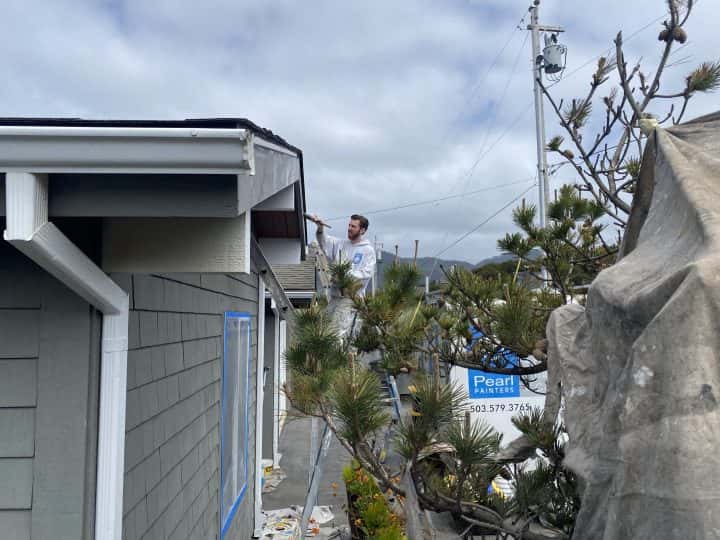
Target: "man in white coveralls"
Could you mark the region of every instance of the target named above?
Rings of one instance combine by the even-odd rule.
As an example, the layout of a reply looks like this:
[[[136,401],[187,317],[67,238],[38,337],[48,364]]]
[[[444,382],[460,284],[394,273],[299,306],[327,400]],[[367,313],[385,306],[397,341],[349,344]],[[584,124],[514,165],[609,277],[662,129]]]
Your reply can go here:
[[[376,263],[375,250],[369,241],[363,238],[369,226],[368,219],[363,216],[355,214],[350,217],[347,230],[347,239],[342,239],[325,234],[322,220],[317,215],[312,217],[317,226],[316,237],[319,244],[330,261],[336,263],[344,261],[351,261],[351,275],[362,282],[362,286],[358,294],[363,297],[368,284],[373,277]]]

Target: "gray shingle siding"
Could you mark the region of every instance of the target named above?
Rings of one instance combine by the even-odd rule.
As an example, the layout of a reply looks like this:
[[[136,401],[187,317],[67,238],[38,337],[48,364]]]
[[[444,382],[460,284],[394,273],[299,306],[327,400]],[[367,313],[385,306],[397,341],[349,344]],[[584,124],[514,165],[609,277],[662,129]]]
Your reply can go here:
[[[256,396],[258,275],[254,268],[252,274],[211,274],[113,275],[114,279],[130,293],[131,300],[126,431],[125,480],[123,519],[123,538],[127,540],[152,539],[210,539],[218,537],[219,521],[218,494],[219,487],[221,391],[224,311],[248,311],[252,316],[250,383],[248,390],[248,409],[251,413],[248,428],[249,464],[254,463],[255,425],[253,417]],[[248,466],[248,486],[227,538],[237,539],[250,538],[252,531],[254,469]]]
[[[25,256],[6,243],[0,243],[0,532],[2,539],[27,540],[31,538],[91,538],[94,508],[96,417],[99,362],[99,315],[75,294],[28,260]]]

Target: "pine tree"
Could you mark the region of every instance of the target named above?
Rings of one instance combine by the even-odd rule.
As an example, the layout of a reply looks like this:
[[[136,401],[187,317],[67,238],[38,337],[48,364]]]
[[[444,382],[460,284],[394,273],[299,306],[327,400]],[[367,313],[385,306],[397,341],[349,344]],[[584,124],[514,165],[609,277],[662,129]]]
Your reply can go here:
[[[413,265],[393,265],[387,273],[385,289],[360,299],[348,265],[332,267],[335,288],[352,300],[362,323],[349,340],[342,340],[321,302],[298,315],[294,341],[287,354],[291,382],[286,389],[293,405],[305,413],[323,418],[352,457],[392,496],[405,495],[396,472],[387,470],[378,442],[391,425],[378,374],[362,364],[362,353],[381,351],[383,368],[388,374],[417,368],[418,354],[433,355],[444,363],[520,376],[525,384],[532,387],[535,375],[547,369],[545,326],[552,310],[569,302],[584,302],[584,290],[598,272],[610,265],[623,246],[621,233],[612,243],[607,238],[611,224],[623,232],[630,209],[629,196],[642,208],[649,204],[648,187],[642,184],[640,154],[649,103],[677,99],[682,106],[676,114],[674,107],[657,123],[680,122],[693,95],[720,88],[720,63],[705,62],[688,75],[684,90],[662,95],[660,82],[673,45],[688,39],[683,27],[693,7],[693,0],[667,0],[669,16],[658,39],[664,44],[662,58],[650,78],[637,66],[628,72],[620,33],[616,39],[616,58],[600,58],[587,95],[567,103],[555,101],[548,88],[542,87],[574,149],[564,146],[564,137],[553,137],[547,148],[562,157],[577,173],[578,185],[564,186],[549,207],[547,227],[538,227],[536,207],[523,204],[513,212],[517,230],[498,241],[498,248],[514,257],[512,270],[493,274],[456,269],[448,271],[443,301],[436,305],[426,305],[417,287],[419,276]],[[486,426],[470,422],[464,413],[466,396],[455,386],[418,371],[412,398],[412,414],[399,428],[394,447],[408,465],[420,505],[431,510],[452,512],[461,522],[475,527],[478,534],[496,534],[503,538],[543,539],[571,537],[580,502],[577,478],[564,465],[566,435],[561,424],[539,411],[529,411],[512,420],[525,439],[527,455],[542,455],[534,470],[506,461],[499,450],[502,437]],[[596,92],[617,71],[618,85],[603,99],[605,121],[600,132],[593,137],[584,132],[590,124]],[[497,475],[511,480],[515,494],[509,498],[488,492],[488,486]],[[606,145],[616,133],[617,146]]]

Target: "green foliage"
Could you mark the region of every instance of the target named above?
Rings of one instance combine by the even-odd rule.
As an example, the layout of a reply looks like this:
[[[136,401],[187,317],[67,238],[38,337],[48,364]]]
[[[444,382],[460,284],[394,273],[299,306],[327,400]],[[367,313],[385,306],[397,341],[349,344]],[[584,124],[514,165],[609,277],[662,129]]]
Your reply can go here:
[[[293,328],[293,339],[285,354],[288,367],[292,374],[290,391],[295,407],[308,414],[316,414],[318,406],[334,380],[336,371],[347,365],[347,355],[339,338],[338,333],[322,303],[315,303],[307,309],[296,311],[296,322]]]
[[[286,359],[290,368],[297,372],[311,376],[319,375],[329,369],[333,369],[344,363],[345,355],[342,349],[337,330],[322,305],[315,303],[305,310],[298,310],[296,317],[296,323],[293,329],[294,333],[294,339],[286,353]]]
[[[443,429],[450,425],[452,421],[463,415],[466,405],[467,396],[462,388],[455,383],[445,384],[436,384],[431,377],[425,374],[418,374],[412,382],[415,390],[412,394],[413,402],[413,423],[424,426],[429,432],[438,433]]]
[[[680,0],[667,0],[671,13],[661,37],[665,49],[658,70],[648,76],[638,67],[628,68],[622,56],[622,38],[617,36],[618,58],[599,58],[587,96],[557,103],[544,87],[545,97],[561,121],[565,133],[549,140],[547,149],[564,157],[584,191],[575,186],[562,186],[547,209],[547,224],[540,227],[537,207],[523,204],[512,212],[516,229],[497,241],[499,249],[513,257],[510,261],[484,267],[473,272],[458,268],[445,273],[448,281],[438,306],[425,306],[417,287],[420,276],[415,266],[394,264],[386,271],[384,288],[374,295],[356,298],[359,283],[351,277],[349,263],[331,267],[333,282],[344,296],[353,297],[362,325],[349,344],[360,352],[381,351],[383,368],[391,373],[415,369],[418,354],[437,354],[443,362],[522,376],[523,380],[547,368],[546,324],[552,311],[566,302],[583,302],[584,287],[603,269],[612,264],[617,246],[605,241],[607,223],[623,226],[631,207],[627,194],[635,194],[642,163],[636,152],[644,143],[636,120],[647,115],[655,99],[684,100],[677,116],[671,109],[666,121],[679,122],[693,93],[720,89],[720,62],[705,62],[687,76],[685,88],[675,94],[659,95],[660,81],[672,43],[687,40],[679,12]],[[440,384],[418,373],[412,398],[412,415],[397,428],[395,449],[408,461],[424,506],[477,517],[502,527],[518,524],[519,530],[506,536],[522,538],[528,524],[543,526],[571,537],[580,502],[577,479],[564,465],[566,436],[563,427],[537,409],[512,420],[539,456],[534,469],[506,465],[495,458],[502,438],[491,429],[465,420],[463,392],[452,385]],[[389,421],[377,376],[354,365],[319,306],[299,316],[297,339],[288,354],[295,406],[312,413],[324,412],[337,428],[337,434],[367,469],[348,468],[345,478],[358,514],[358,524],[369,538],[404,538],[371,474],[384,488],[396,489],[369,443]],[[515,494],[507,498],[488,491],[488,486],[499,475],[513,482]],[[596,89],[607,82],[615,69],[625,84],[621,94],[615,87],[599,99]],[[594,101],[600,101],[604,120],[593,122]],[[600,126],[594,137],[583,132],[590,124]],[[688,13],[693,3],[684,4]]]
[[[579,487],[576,476],[562,464],[565,456],[564,445],[567,436],[562,425],[555,425],[553,419],[545,418],[542,410],[536,409],[512,418],[513,423],[542,454],[546,460],[537,460],[535,469],[531,470],[517,469],[514,480],[515,494],[508,509],[512,512],[526,516],[538,517],[542,522],[571,535],[575,519],[580,507]]]
[[[588,284],[600,270],[612,263],[614,248],[606,245],[602,237],[605,227],[600,221],[606,214],[605,208],[594,199],[583,199],[574,186],[565,185],[560,188],[558,196],[548,207],[548,224],[544,229],[536,225],[536,210],[534,206],[522,206],[514,210],[513,216],[515,224],[521,229],[520,233],[509,234],[497,242],[502,251],[515,255],[527,263],[529,268],[539,272],[540,267],[545,267],[549,273],[552,286],[565,296],[571,294],[573,286]],[[533,248],[540,250],[545,256],[530,261],[528,255]],[[634,165],[629,161],[628,166]]]
[[[462,389],[455,384],[442,384],[436,385],[427,374],[418,374],[413,381],[414,390],[412,394],[413,404],[411,419],[399,428],[397,442],[398,451],[409,461],[415,461],[423,450],[440,438],[445,429],[451,426],[453,422],[461,417],[466,406],[465,402],[467,397]]]
[[[667,122],[680,123],[686,113],[689,100],[698,92],[711,92],[720,88],[720,62],[704,62],[686,77],[684,88],[674,92],[665,91],[664,74],[674,63],[670,62],[673,46],[687,43],[688,33],[684,27],[696,2],[683,0],[666,0],[668,16],[663,22],[658,38],[662,43],[663,51],[657,64],[646,71],[640,62],[630,67],[623,51],[622,33],[618,33],[615,42],[615,54],[611,57],[600,57],[585,95],[567,102],[556,97],[551,85],[541,84],[544,95],[558,119],[572,149],[562,148],[564,136],[553,136],[547,146],[548,150],[563,156],[565,164],[570,165],[575,174],[575,180],[586,188],[589,195],[607,209],[621,230],[626,224],[633,206],[626,194],[636,195],[638,177],[632,167],[625,167],[627,159],[638,160],[643,151],[644,139],[639,120],[648,117],[656,117],[661,125]],[[597,99],[597,90],[611,79],[614,71],[620,79],[603,98]],[[602,106],[597,118],[592,118],[598,101]],[[587,126],[597,127],[596,133],[583,133]],[[649,194],[643,192],[641,200]]]
[[[562,304],[583,298],[576,293],[576,287],[589,284],[601,269],[611,264],[615,249],[603,241],[605,209],[595,200],[582,198],[575,187],[566,185],[560,189],[557,198],[548,208],[549,220],[547,227],[537,225],[536,206],[523,204],[514,210],[513,219],[519,231],[507,234],[497,242],[500,250],[515,257],[498,272],[492,267],[487,271],[470,272],[459,267],[445,273],[448,281],[445,292],[447,303],[433,318],[432,331],[436,338],[428,347],[443,360],[455,364],[501,373],[528,375],[544,370],[545,359],[545,330],[550,313]]]
[[[383,427],[388,425],[390,417],[382,400],[380,382],[377,376],[367,369],[354,365],[336,373],[329,395],[329,401],[330,409],[339,429],[339,435],[345,439],[353,446],[357,446]]]
[[[515,275],[516,271],[522,270],[525,267],[521,264],[519,269],[517,264],[523,262],[519,260],[509,260],[497,263],[489,263],[474,269],[472,273],[484,279],[494,279],[499,277],[497,276],[503,276],[511,278]]]
[[[355,299],[355,306],[363,323],[353,341],[353,346],[360,352],[383,351],[383,359],[381,366],[389,373],[395,375],[402,371],[414,370],[417,363],[415,358],[418,344],[424,334],[429,313],[422,305],[422,296],[416,287],[421,274],[414,265],[394,264],[385,273],[385,286],[374,294]]]
[[[354,277],[351,273],[352,264],[349,260],[344,262],[332,263],[329,266],[332,284],[336,287],[341,296],[353,298],[362,287],[362,282]]]
[[[564,137],[557,135],[553,136],[547,144],[546,147],[548,151],[560,151],[561,146],[564,141]]]
[[[385,279],[383,289],[383,294],[387,299],[388,303],[393,307],[397,307],[405,303],[414,301],[418,299],[418,294],[416,290],[417,285],[421,278],[421,274],[415,265],[405,264],[392,264],[385,273]]]
[[[355,463],[343,469],[343,475],[348,491],[351,497],[353,507],[350,514],[356,516],[354,523],[365,535],[368,539],[377,540],[407,540],[403,530],[403,523],[397,515],[392,512],[388,503],[372,477]]]
[[[454,420],[446,432],[445,440],[452,445],[455,450],[455,456],[458,461],[467,466],[475,466],[485,464],[498,450],[502,436],[497,433],[490,427],[480,422],[467,423],[463,420]]]
[[[551,289],[530,289],[523,283],[515,280],[515,276],[501,275],[494,279],[484,279],[466,270],[457,268],[448,274],[448,305],[441,316],[437,318],[439,343],[434,349],[444,361],[492,371],[498,369],[521,375],[535,364],[529,361],[521,366],[509,362],[507,352],[511,351],[521,358],[526,359],[534,354],[538,341],[544,339],[547,320],[552,310],[562,304],[562,297]],[[480,331],[484,337],[473,337],[470,328]],[[535,361],[543,360],[536,355]]]
[[[720,61],[714,62],[704,62],[689,75],[686,80],[686,91],[691,93],[694,92],[710,92],[720,88]]]
[[[558,435],[536,412],[515,419],[516,425],[548,460],[535,471],[519,471],[513,478],[518,496],[506,499],[488,491],[488,487],[499,475],[510,477],[513,471],[494,457],[500,448],[501,436],[481,423],[471,423],[465,418],[466,396],[455,384],[444,384],[418,372],[413,381],[412,414],[396,429],[395,450],[408,461],[421,479],[424,497],[445,497],[439,508],[460,511],[466,501],[483,507],[498,519],[535,520],[566,531],[570,531],[577,508],[576,479],[561,466],[564,452]],[[294,342],[288,353],[292,384],[291,398],[294,405],[311,414],[327,415],[338,435],[356,459],[369,467],[366,471],[353,467],[345,472],[357,527],[369,538],[403,539],[402,525],[391,511],[377,484],[393,489],[393,482],[371,448],[380,431],[389,425],[390,419],[378,376],[354,361],[344,348],[322,304],[313,304],[309,309],[298,313]],[[456,282],[464,284],[477,303],[474,312],[471,306],[451,301],[446,308],[416,304],[417,296],[409,278],[388,297],[379,296],[356,300],[380,326],[367,327],[367,334],[380,342],[387,358],[404,350],[408,355],[424,341],[424,335],[416,331],[435,325],[454,338],[442,340],[447,345],[462,339],[465,347],[470,343],[469,323],[478,323],[481,308],[493,309],[494,319],[482,319],[489,324],[489,338],[478,341],[486,352],[496,345],[493,339],[529,345],[540,332],[540,316],[531,316],[538,306],[548,306],[557,301],[558,296],[547,291],[530,291],[508,276],[501,280],[484,280],[466,270],[459,269],[450,273],[450,295]],[[511,368],[496,355],[494,365]]]
[[[640,176],[641,168],[641,160],[637,157],[632,157],[627,160],[625,165],[627,173],[636,181]]]
[[[493,459],[494,455],[498,452],[502,436],[481,422],[472,423],[459,420],[455,420],[445,432],[443,440],[450,444],[454,450],[453,459],[448,466],[449,477],[446,484],[449,491],[455,499],[486,501],[488,497],[488,487],[496,477],[502,473],[504,467]]]
[[[591,84],[596,87],[607,81],[610,74],[616,67],[616,60],[613,58],[609,58],[602,56],[598,59],[596,71],[593,74]]]
[[[586,100],[572,99],[571,103],[564,111],[564,119],[566,123],[576,130],[577,130],[583,127],[588,119],[592,111],[592,102]]]

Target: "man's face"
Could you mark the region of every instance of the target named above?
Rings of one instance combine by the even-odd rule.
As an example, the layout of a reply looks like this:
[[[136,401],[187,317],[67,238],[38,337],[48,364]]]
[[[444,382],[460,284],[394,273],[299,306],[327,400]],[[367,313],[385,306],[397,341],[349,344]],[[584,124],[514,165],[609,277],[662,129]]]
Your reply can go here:
[[[351,219],[348,224],[348,228],[347,232],[348,240],[355,241],[359,239],[363,233],[363,229],[361,229],[360,221]]]

